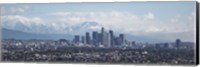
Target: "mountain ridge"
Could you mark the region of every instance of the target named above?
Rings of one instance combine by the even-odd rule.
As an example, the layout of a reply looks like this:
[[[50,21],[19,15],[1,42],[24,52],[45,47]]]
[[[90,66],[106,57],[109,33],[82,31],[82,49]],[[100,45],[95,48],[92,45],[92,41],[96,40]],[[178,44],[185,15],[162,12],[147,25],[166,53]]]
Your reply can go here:
[[[49,40],[54,40],[63,39],[72,40],[74,37],[74,35],[68,34],[41,34],[31,33],[25,32],[14,30],[3,28],[2,29],[2,38],[5,39],[19,39],[23,40],[30,39],[34,39]],[[155,41],[162,41],[162,40],[151,38],[147,38],[139,36],[134,36],[126,34],[124,35],[126,35],[126,39],[128,39],[130,41],[143,42],[147,42],[151,43]]]

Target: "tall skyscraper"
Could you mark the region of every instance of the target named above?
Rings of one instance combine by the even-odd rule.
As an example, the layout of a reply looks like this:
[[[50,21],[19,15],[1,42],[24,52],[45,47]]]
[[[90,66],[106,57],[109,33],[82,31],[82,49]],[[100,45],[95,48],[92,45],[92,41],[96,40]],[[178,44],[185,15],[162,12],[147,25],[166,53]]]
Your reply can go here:
[[[111,45],[111,44],[110,41],[111,43],[110,39],[111,41],[110,36],[108,32],[104,32],[103,35],[103,42],[102,42],[105,47],[110,47]]]
[[[75,35],[74,38],[74,42],[76,43],[80,42],[80,36],[79,35]]]
[[[105,32],[104,31],[104,27],[101,28],[101,33]]]
[[[110,38],[110,42],[112,47],[114,44],[114,34],[112,30],[110,30],[109,32]]]
[[[98,32],[97,31],[93,31],[92,36],[92,43],[93,45],[97,45],[98,41]]]
[[[107,47],[111,47],[111,37],[109,33],[107,33],[108,37],[107,35],[108,42],[107,43]]]
[[[119,37],[120,41],[119,42],[120,45],[123,45],[125,43],[124,34],[120,34]]]
[[[104,31],[104,27],[103,26],[101,30],[101,34],[100,41],[102,45],[103,43],[104,39],[103,41],[104,38],[102,37],[106,37],[103,35],[105,35]]]
[[[98,33],[98,39],[97,40],[98,44],[101,44],[101,39],[102,41],[101,37],[102,39],[101,34],[102,33]]]
[[[115,37],[114,42],[115,45],[119,45],[119,37]]]
[[[181,40],[180,39],[176,39],[176,48],[179,48],[181,43]]]
[[[90,41],[90,36],[89,32],[86,32],[86,44],[90,44],[91,40]]]
[[[86,44],[86,39],[83,35],[81,38],[81,42],[84,44]]]

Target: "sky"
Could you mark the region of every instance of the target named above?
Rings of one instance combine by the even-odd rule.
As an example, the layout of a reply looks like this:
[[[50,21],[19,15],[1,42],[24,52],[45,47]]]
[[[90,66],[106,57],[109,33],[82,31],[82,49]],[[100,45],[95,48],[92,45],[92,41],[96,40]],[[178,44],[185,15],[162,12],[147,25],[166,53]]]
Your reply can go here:
[[[57,4],[59,3],[49,4],[1,4],[1,17],[2,27],[4,28],[21,31],[35,33],[40,33],[51,34],[49,33],[58,34],[85,34],[86,31],[100,31],[101,27],[105,27],[106,30],[112,30],[116,32],[128,34],[136,36],[145,36],[149,37],[160,38],[168,40],[174,40],[177,38],[187,41],[194,41],[194,37],[196,33],[195,18],[196,13],[195,8],[196,2],[185,1],[187,2],[135,2],[113,3],[63,3]]]

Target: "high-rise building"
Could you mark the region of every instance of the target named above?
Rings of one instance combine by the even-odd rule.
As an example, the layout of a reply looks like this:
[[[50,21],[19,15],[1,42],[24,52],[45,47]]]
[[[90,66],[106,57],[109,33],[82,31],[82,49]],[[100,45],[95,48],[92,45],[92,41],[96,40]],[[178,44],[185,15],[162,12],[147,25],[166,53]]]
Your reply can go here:
[[[101,28],[101,33],[105,32],[104,31],[104,27]]]
[[[109,33],[107,33],[108,37],[107,35],[108,42],[107,43],[107,47],[111,47],[111,35],[110,37]]]
[[[74,38],[74,42],[76,43],[80,42],[80,36],[79,35],[75,35]]]
[[[180,39],[176,39],[176,48],[179,48],[181,43],[181,40]]]
[[[104,38],[102,37],[105,37],[104,34],[105,36],[104,32],[104,28],[103,26],[101,30],[101,34],[100,41],[102,45],[103,43],[104,39],[103,41]]]
[[[101,39],[102,41],[101,37],[102,39],[101,33],[98,33],[98,37],[97,40],[98,44],[101,44]]]
[[[119,37],[120,41],[119,42],[120,45],[123,45],[125,43],[124,34],[120,34]]]
[[[86,44],[90,44],[91,40],[90,41],[90,36],[89,32],[86,32]]]
[[[81,38],[81,41],[84,45],[86,43],[86,39],[83,35]]]
[[[98,32],[97,31],[93,31],[92,36],[92,43],[93,45],[97,45],[98,41]]]
[[[110,42],[112,47],[114,44],[114,34],[112,30],[110,30],[109,32],[110,38]]]
[[[109,33],[105,32],[103,34],[103,42],[102,42],[105,47],[110,47],[111,45],[111,44],[110,41],[111,43],[110,39],[111,41]]]
[[[119,44],[120,46],[120,38],[119,37],[115,37],[114,44],[118,46]]]

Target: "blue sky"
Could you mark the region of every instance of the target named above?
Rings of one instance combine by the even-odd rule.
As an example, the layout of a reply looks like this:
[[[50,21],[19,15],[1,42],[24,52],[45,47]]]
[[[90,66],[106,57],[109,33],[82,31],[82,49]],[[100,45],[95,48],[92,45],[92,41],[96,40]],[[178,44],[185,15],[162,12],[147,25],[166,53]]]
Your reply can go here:
[[[81,34],[89,30],[99,30],[102,26],[106,28],[107,29],[111,29],[121,33],[132,34],[130,35],[148,36],[158,38],[161,36],[167,36],[163,39],[171,40],[177,38],[181,38],[184,40],[189,41],[193,41],[195,32],[195,8],[196,2],[188,1],[185,2],[141,2],[107,3],[73,3],[51,4],[3,4],[1,7],[1,12],[3,27],[6,28],[17,30],[34,33],[56,33]],[[95,22],[96,24],[89,25],[83,26],[79,26],[85,22]],[[25,27],[23,28],[18,28],[20,23],[21,24]],[[47,29],[52,30],[50,31],[46,31]],[[39,28],[40,29],[35,29],[35,27]],[[170,35],[172,34],[177,34],[175,35]],[[156,36],[156,35],[160,35],[160,36]],[[177,35],[180,34],[182,35]]]

